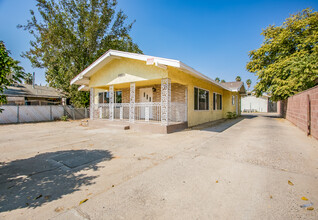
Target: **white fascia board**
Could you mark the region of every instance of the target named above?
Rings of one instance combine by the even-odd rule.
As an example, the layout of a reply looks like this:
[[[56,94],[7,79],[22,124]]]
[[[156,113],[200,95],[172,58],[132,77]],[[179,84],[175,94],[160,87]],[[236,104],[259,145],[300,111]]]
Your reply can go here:
[[[78,91],[89,91],[89,87],[85,85],[81,85],[78,89]]]
[[[157,57],[141,54],[125,52],[121,51],[120,51],[113,50],[109,51],[110,55],[115,56],[127,58],[144,61],[147,61],[147,59],[152,58],[154,59],[154,62],[160,64],[175,67],[180,67],[180,61],[176,60]]]
[[[220,87],[229,91],[231,91],[230,89],[215,81],[201,73],[192,68],[193,67],[188,66],[185,64],[181,62],[180,63],[180,68],[183,69],[187,70],[188,72],[192,72],[191,73],[204,79],[211,82],[212,83]]]
[[[79,77],[75,79],[75,78],[71,81],[71,85],[75,84],[78,85],[89,85],[89,79],[90,78],[86,77],[79,76]]]
[[[154,59],[154,62],[158,67],[169,66],[182,69],[187,71],[193,75],[204,79],[220,87],[229,91],[231,91],[230,89],[215,81],[183,63],[181,61],[170,59],[157,57],[134,53],[120,51],[114,50],[108,50],[106,53],[99,58],[73,79],[71,81],[71,85],[74,84],[80,84],[80,85],[84,84],[83,81],[82,81],[85,75],[89,81],[85,83],[86,84],[90,83],[88,77],[95,73],[93,72],[92,72],[94,68],[98,68],[98,65],[108,58],[113,57],[113,58],[118,57],[133,59],[147,62],[147,59],[152,58]],[[108,59],[108,63],[110,60],[112,59]],[[104,66],[107,63],[103,63]]]
[[[74,78],[72,79],[70,84],[73,85],[71,84],[76,84],[76,82],[80,80],[89,72],[94,68],[97,67],[97,66],[100,62],[104,60],[108,57],[110,56],[110,54],[108,50],[107,52],[100,57],[89,66],[85,69],[79,74]]]
[[[121,58],[121,57],[144,61],[147,61],[148,58],[153,58],[155,63],[156,63],[160,66],[162,65],[175,67],[180,68],[180,61],[176,60],[169,59],[151,56],[140,54],[133,53],[114,50],[109,50],[79,74],[73,79],[71,81],[71,85],[74,84],[81,84],[81,83],[77,81],[81,80],[83,76],[91,76],[94,72],[90,74],[88,73],[94,70],[94,68],[98,68],[98,65],[108,58]],[[107,63],[103,63],[104,66]],[[109,59],[108,63],[109,61],[112,59]]]

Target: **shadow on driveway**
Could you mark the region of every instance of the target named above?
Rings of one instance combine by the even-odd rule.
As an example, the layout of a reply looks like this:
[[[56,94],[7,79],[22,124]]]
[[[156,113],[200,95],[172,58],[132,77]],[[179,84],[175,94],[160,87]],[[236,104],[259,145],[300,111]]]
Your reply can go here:
[[[105,160],[111,160],[113,157],[109,151],[105,150],[71,150],[67,151],[60,151],[40,154],[30,158],[26,159],[12,161],[8,163],[0,164],[0,212],[8,211],[25,207],[34,208],[43,204],[60,198],[63,196],[79,190],[81,186],[90,185],[95,184],[94,179],[99,176],[93,175],[89,175],[77,172],[85,170],[91,170],[95,171],[99,169],[98,163]]]
[[[236,124],[245,119],[251,119],[259,116],[255,115],[244,115],[234,119],[223,119],[216,121],[206,123],[196,126],[191,129],[196,130],[207,131],[214,132],[218,132],[218,133],[222,132]]]

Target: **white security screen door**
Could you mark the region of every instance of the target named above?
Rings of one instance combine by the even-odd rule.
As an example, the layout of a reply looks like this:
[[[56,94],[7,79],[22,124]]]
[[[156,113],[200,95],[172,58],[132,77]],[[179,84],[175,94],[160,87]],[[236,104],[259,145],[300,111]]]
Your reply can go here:
[[[152,108],[151,104],[153,101],[153,92],[151,87],[149,88],[141,88],[139,89],[140,93],[140,102],[143,103],[148,103],[151,105],[146,105],[142,107],[141,108],[140,116],[141,118],[145,118],[145,111],[147,106],[149,109],[149,117],[151,120],[152,116]]]

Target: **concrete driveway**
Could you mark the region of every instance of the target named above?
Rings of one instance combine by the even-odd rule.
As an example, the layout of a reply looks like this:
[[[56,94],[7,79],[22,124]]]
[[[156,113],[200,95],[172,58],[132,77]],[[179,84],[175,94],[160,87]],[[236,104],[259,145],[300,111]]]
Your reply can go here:
[[[167,135],[151,134],[105,129],[91,129],[80,126],[78,122],[61,122],[0,126],[0,218],[5,219],[261,219],[318,219],[318,141],[308,137],[301,131],[286,120],[262,114],[245,116],[211,127],[201,127],[196,130],[188,130]],[[313,211],[300,206],[312,203]]]

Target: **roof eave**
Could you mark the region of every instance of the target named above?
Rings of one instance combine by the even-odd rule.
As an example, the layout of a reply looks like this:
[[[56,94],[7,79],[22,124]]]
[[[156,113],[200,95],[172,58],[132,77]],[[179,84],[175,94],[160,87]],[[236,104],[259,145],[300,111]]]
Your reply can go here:
[[[201,73],[197,71],[191,67],[185,64],[180,61],[180,68],[183,69],[184,69],[208,81],[220,87],[229,91],[231,91],[230,89],[217,82]]]
[[[80,85],[89,85],[89,76],[93,75],[94,74],[93,70],[97,68],[100,63],[105,60],[109,57],[120,57],[134,59],[142,61],[147,61],[148,58],[152,58],[154,59],[154,63],[161,65],[169,66],[185,70],[191,74],[206,80],[226,90],[231,91],[229,88],[215,81],[187,65],[178,60],[169,59],[140,54],[133,53],[114,50],[109,50],[105,53],[99,58],[79,74],[74,78],[71,81],[71,85],[75,84]],[[87,73],[91,72],[91,74]]]
[[[144,61],[146,62],[148,58],[152,58],[154,59],[154,63],[162,65],[170,66],[175,67],[180,67],[180,61],[169,59],[151,56],[140,54],[126,52],[114,50],[108,50],[108,51],[90,65],[74,78],[72,79],[70,83],[71,85],[75,84],[80,85],[84,85],[82,84],[88,85],[89,83],[89,76],[94,74],[94,72],[93,72],[89,75],[88,73],[92,71],[97,68],[98,68],[99,64],[100,64],[108,58],[112,57],[113,58],[117,57],[122,58],[128,58],[137,60]],[[80,80],[86,77],[87,81],[84,82]],[[105,62],[104,65],[106,64]]]

